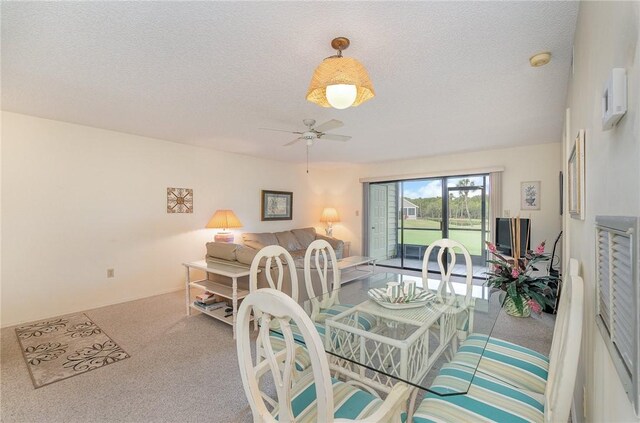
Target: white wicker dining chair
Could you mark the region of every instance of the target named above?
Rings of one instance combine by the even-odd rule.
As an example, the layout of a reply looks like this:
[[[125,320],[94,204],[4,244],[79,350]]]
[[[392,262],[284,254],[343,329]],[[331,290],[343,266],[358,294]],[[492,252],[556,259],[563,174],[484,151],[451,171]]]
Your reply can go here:
[[[437,289],[437,294],[440,299],[445,292],[455,293],[451,278],[457,260],[456,249],[464,256],[466,271],[466,290],[464,303],[458,315],[456,324],[458,332],[458,340],[462,340],[466,339],[467,335],[473,331],[473,309],[474,301],[472,295],[472,288],[473,268],[471,256],[466,248],[459,242],[446,238],[432,242],[428,247],[423,258],[422,271],[422,275],[423,287],[426,289],[428,285],[428,269],[429,259],[434,249],[438,247],[439,249],[436,260],[438,265],[441,277],[440,283]],[[449,263],[445,272],[444,261],[443,262],[445,251],[449,257]],[[457,344],[451,345],[455,353]],[[457,340],[452,341],[457,343]]]
[[[326,319],[349,310],[353,305],[340,303],[339,296],[341,284],[341,275],[336,254],[331,245],[325,240],[320,239],[312,242],[307,249],[304,258],[304,271],[305,283],[311,307],[311,318],[317,328],[322,328],[320,333],[324,333]],[[372,329],[376,321],[375,317],[367,313],[360,312],[355,323],[360,329],[368,331]],[[332,355],[330,359],[332,367],[339,366],[354,369],[354,365],[347,360],[339,359]],[[360,348],[352,352],[355,362],[360,354]],[[314,289],[314,280],[319,286],[319,292]]]
[[[539,393],[519,388],[512,383],[479,370],[454,363],[445,364],[431,386],[443,391],[453,386],[471,383],[466,395],[440,396],[428,393],[413,416],[416,423],[439,421],[461,422],[465,421],[522,421],[551,423],[568,421],[574,390],[581,343],[584,312],[584,282],[577,272],[570,270],[570,274],[563,285],[563,292],[560,300],[567,313],[556,322],[547,378],[543,396]]]
[[[237,353],[244,390],[252,410],[254,422],[292,422],[296,421],[335,422],[400,422],[402,412],[406,405],[408,386],[398,383],[384,401],[354,386],[330,378],[329,367],[322,341],[312,321],[295,301],[282,292],[269,288],[253,291],[243,300],[238,313]],[[249,322],[252,311],[261,315],[263,320],[257,337],[264,346],[265,358],[254,361],[251,354]],[[291,325],[294,324],[304,339],[311,365],[299,378],[294,376],[295,356],[299,352]],[[259,388],[259,380],[269,373],[275,382],[277,400],[273,405],[266,402]],[[271,345],[272,338],[269,334],[269,324],[274,321],[281,327],[286,347],[277,351]]]
[[[291,283],[291,291],[290,295],[297,303],[298,299],[298,282],[295,264],[293,259],[289,252],[283,247],[276,245],[271,245],[263,248],[257,253],[252,262],[250,269],[250,291],[252,292],[258,289],[258,275],[262,266],[269,287],[282,291],[284,286],[285,264],[286,264]]]
[[[328,309],[333,306],[339,304],[339,300],[338,295],[341,282],[340,270],[338,268],[338,261],[334,250],[326,240],[319,239],[312,242],[307,249],[304,258],[304,275],[307,292],[311,305],[311,320],[317,321],[322,310]],[[320,290],[318,293],[314,288],[314,280],[317,280],[320,285]]]
[[[250,270],[250,292],[254,292],[258,290],[258,275],[260,271],[264,272],[266,280],[270,288],[283,292],[285,277],[285,272],[289,272],[289,279],[291,284],[290,291],[291,298],[297,302],[298,298],[298,282],[296,269],[294,261],[289,252],[281,246],[274,245],[262,248],[256,255],[253,260]],[[297,371],[301,371],[305,369],[309,366],[309,359],[303,346],[299,346],[300,352],[296,357],[295,366]],[[274,330],[270,333],[272,338],[271,344],[275,349],[284,349],[284,342],[278,328],[274,322],[269,328]],[[256,357],[260,360],[265,358],[265,351],[260,338],[256,342]],[[258,309],[254,315],[256,328],[264,323]],[[268,401],[271,399],[264,397]]]
[[[544,394],[548,382],[550,361],[554,361],[562,344],[562,332],[571,308],[571,293],[568,280],[563,285],[567,286],[567,294],[562,293],[559,298],[553,336],[549,355],[547,356],[535,350],[507,340],[480,333],[472,333],[460,346],[450,363],[469,367],[476,369],[476,373],[487,375],[507,383],[518,389],[536,393]],[[577,261],[572,258],[569,263],[568,270],[564,272],[565,275],[578,276],[578,270]]]
[[[334,249],[326,240],[319,239],[312,242],[307,249],[304,258],[304,269],[305,283],[311,306],[311,317],[314,322],[323,323],[326,318],[339,314],[350,309],[353,305],[340,303],[339,295],[341,284],[341,272],[338,267],[338,262]],[[370,330],[375,323],[375,318],[367,313],[359,313],[357,325],[364,330]],[[318,281],[319,288],[318,292],[314,287],[314,281]]]

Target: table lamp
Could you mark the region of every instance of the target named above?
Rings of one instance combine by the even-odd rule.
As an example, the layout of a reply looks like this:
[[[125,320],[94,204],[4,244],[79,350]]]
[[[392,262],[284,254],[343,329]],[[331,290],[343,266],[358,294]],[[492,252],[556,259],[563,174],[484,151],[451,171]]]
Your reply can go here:
[[[331,237],[333,229],[332,224],[335,222],[339,222],[340,220],[339,216],[335,208],[324,208],[321,217],[320,221],[328,224],[325,230],[327,236]]]
[[[233,228],[241,228],[242,224],[241,223],[232,210],[217,210],[206,225],[206,228],[222,229],[222,231],[217,233],[214,238],[214,241],[219,242],[225,242],[230,243],[234,241],[234,234],[226,230]]]

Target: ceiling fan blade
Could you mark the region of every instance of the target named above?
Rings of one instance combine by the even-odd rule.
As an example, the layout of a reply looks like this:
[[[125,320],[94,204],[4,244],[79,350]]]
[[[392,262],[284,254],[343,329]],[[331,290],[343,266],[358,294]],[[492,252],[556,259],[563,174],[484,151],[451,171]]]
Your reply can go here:
[[[301,138],[297,138],[292,141],[288,143],[284,144],[284,146],[290,146],[301,140]]]
[[[257,129],[265,130],[281,132],[291,133],[296,134],[302,134],[302,132],[293,131],[287,130],[283,130],[268,128],[259,128]]]
[[[334,134],[324,134],[319,138],[324,139],[336,141],[347,141],[351,139],[353,137],[349,136]]]
[[[343,122],[333,119],[324,123],[313,128],[315,131],[320,132],[324,132],[339,128],[343,126]]]

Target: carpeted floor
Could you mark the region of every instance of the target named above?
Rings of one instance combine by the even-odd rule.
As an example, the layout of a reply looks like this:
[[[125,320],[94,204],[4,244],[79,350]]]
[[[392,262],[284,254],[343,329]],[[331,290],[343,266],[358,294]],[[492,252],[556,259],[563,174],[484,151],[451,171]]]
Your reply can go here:
[[[231,327],[204,315],[186,316],[183,292],[178,292],[88,311],[87,315],[132,356],[126,360],[112,364],[102,369],[73,377],[38,389],[33,387],[13,328],[2,329],[0,420],[4,422],[206,422],[249,422],[251,417],[240,379]]]
[[[202,314],[186,317],[183,292],[177,292],[88,311],[87,315],[119,344],[132,357],[99,370],[79,375],[38,389],[34,389],[13,328],[1,329],[0,420],[6,422],[212,422],[220,423],[248,422],[252,420],[240,378],[235,347],[231,334],[231,327]],[[507,318],[499,321],[493,334],[509,333],[510,339],[545,353],[549,351],[553,320],[548,314],[534,319]]]

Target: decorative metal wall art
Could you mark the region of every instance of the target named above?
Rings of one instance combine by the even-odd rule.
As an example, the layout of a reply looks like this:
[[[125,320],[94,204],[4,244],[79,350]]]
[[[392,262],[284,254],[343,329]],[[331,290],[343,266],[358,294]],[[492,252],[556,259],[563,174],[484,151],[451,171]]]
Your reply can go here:
[[[193,189],[183,188],[173,188],[169,187],[167,190],[167,213],[193,213]]]

